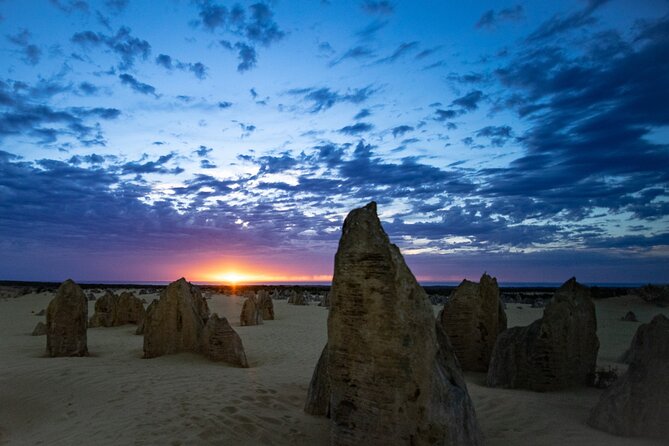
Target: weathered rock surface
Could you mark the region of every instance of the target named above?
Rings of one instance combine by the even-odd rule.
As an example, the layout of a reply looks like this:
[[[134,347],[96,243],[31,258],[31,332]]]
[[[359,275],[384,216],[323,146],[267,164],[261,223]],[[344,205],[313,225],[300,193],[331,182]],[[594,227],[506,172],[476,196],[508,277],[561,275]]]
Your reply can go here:
[[[241,367],[248,367],[241,339],[230,325],[226,318],[219,318],[217,314],[209,317],[209,310],[206,301],[198,288],[182,278],[167,286],[160,294],[160,299],[152,301],[142,324],[138,327],[137,332],[144,331],[144,357],[149,358],[186,351],[200,353],[213,360],[222,361]]]
[[[200,348],[200,337],[209,314],[208,306],[199,289],[182,278],[170,284],[161,292],[159,300],[151,304],[144,320],[144,357],[149,358],[186,351],[198,352]]]
[[[450,445],[481,445],[481,437],[473,407],[458,365],[445,334],[439,335],[429,299],[405,263],[398,248],[391,244],[377,217],[376,204],[372,202],[363,208],[352,211],[346,219],[336,256],[328,324],[328,343],[312,382],[310,401],[315,401],[313,412],[323,413],[323,400],[329,400],[331,421],[331,445],[429,444]],[[323,380],[330,384],[329,398],[312,396],[324,391]]]
[[[47,328],[46,324],[40,321],[36,325],[32,333],[32,336],[42,336],[47,334]]]
[[[261,314],[263,320],[274,320],[274,310],[273,301],[269,293],[265,290],[260,290],[258,293],[256,298],[258,306],[260,310]]]
[[[498,334],[506,329],[506,316],[499,295],[499,290],[496,279],[491,277],[487,274],[483,274],[479,283],[472,282],[465,280],[455,289],[439,314],[438,319],[449,338],[456,355],[463,370],[487,372],[490,359]]]
[[[51,300],[46,311],[47,341],[47,351],[50,357],[73,356],[88,356],[87,341],[87,300],[81,288],[73,280],[68,279],[60,285],[55,297]]]
[[[89,322],[89,327],[108,327],[119,326],[127,324],[141,324],[146,314],[142,301],[132,293],[128,292],[124,292],[119,296],[109,291],[101,298],[95,301],[95,312]]]
[[[255,297],[251,296],[246,298],[243,304],[240,316],[240,325],[245,326],[258,325],[263,323],[263,319],[262,314]]]
[[[330,292],[326,292],[328,293],[323,294],[321,299],[319,303],[319,306],[324,307],[329,307],[330,305]]]
[[[665,440],[669,439],[669,319],[663,315],[658,315],[648,324],[642,324],[637,330],[630,348],[630,364],[627,372],[602,394],[597,405],[591,412],[588,424],[598,429],[622,436],[643,436],[660,438]]]
[[[588,288],[578,284],[573,277],[560,287],[547,305],[542,318],[525,327],[513,327],[500,334],[495,345],[487,376],[487,385],[493,387],[522,388],[538,391],[546,391],[562,389],[587,384],[589,376],[595,372],[597,354],[599,347],[595,307]]]
[[[308,305],[308,303],[303,293],[298,293],[294,291],[292,291],[292,292],[288,298],[287,302],[288,304],[297,305]]]
[[[142,300],[130,292],[123,292],[118,298],[116,311],[114,325],[139,324],[143,321],[146,313]]]
[[[215,312],[207,321],[201,336],[201,350],[204,355],[213,360],[226,362],[244,368],[248,367],[248,363],[242,343],[241,339],[231,326],[226,318],[220,318]]]
[[[330,397],[331,391],[329,377],[327,372],[328,362],[328,345],[326,344],[319,358],[318,362],[311,379],[304,410],[307,413],[318,416],[330,416]]]
[[[94,312],[93,316],[89,319],[89,327],[112,327],[117,296],[108,290],[103,296],[95,301]]]

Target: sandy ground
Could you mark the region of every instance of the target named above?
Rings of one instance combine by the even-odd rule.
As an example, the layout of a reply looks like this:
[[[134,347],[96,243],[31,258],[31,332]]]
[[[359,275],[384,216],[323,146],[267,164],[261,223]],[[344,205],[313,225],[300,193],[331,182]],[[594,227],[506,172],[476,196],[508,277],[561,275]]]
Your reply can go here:
[[[46,337],[30,336],[35,323],[45,318],[34,315],[47,306],[52,295],[44,293],[0,300],[0,444],[5,445],[201,445],[220,444],[255,445],[319,445],[328,443],[328,420],[303,414],[302,408],[313,369],[325,343],[327,310],[317,306],[292,306],[283,301],[275,301],[276,320],[252,327],[239,327],[242,298],[216,295],[209,301],[210,310],[228,318],[242,339],[251,368],[241,369],[210,361],[196,354],[181,354],[145,360],[141,359],[143,337],[134,335],[135,326],[88,329],[88,345],[91,358],[45,358]],[[619,438],[590,428],[585,424],[590,408],[595,405],[601,390],[589,388],[552,393],[485,388],[483,374],[467,374],[468,386],[488,445],[657,445],[666,443],[651,440]],[[625,366],[615,362],[629,344],[638,324],[618,320],[631,308],[642,322],[648,322],[656,313],[669,311],[645,303],[632,295],[597,301],[600,344],[599,365],[616,365],[622,372]],[[528,305],[510,304],[507,309],[510,326],[528,324],[542,315],[542,309],[532,309]],[[91,301],[88,316],[94,313]]]

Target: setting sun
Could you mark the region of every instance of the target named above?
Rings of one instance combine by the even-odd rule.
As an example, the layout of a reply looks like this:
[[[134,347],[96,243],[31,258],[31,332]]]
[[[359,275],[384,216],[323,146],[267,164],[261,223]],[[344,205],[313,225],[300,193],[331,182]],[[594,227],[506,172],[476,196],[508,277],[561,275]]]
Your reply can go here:
[[[215,275],[215,280],[220,282],[227,283],[236,284],[242,282],[247,282],[253,279],[251,276],[231,271],[232,272],[227,272]]]

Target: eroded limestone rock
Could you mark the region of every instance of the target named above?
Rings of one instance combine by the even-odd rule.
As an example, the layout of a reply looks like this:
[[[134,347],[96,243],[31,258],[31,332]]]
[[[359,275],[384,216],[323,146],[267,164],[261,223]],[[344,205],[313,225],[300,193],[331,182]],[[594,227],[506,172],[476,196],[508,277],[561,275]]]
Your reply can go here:
[[[46,312],[47,340],[47,351],[50,357],[73,356],[88,356],[87,341],[87,310],[88,304],[87,299],[81,288],[73,281],[69,279],[60,285],[56,294],[49,304]]]
[[[657,315],[650,323],[639,326],[630,348],[630,364],[627,372],[602,394],[597,405],[591,412],[588,424],[598,429],[622,436],[646,436],[669,440],[669,319],[663,315]]]
[[[345,220],[336,256],[328,324],[328,345],[312,380],[311,396],[325,391],[322,384],[324,375],[330,387],[329,398],[309,398],[313,401],[322,401],[314,405],[314,412],[323,412],[323,400],[329,400],[331,423],[331,445],[361,445],[402,444],[481,445],[481,435],[462,374],[445,334],[439,334],[428,297],[416,281],[396,246],[391,244],[379,221],[376,211],[376,204],[372,202],[363,208],[352,211]]]
[[[144,357],[149,358],[186,351],[200,353],[213,360],[226,362],[241,367],[248,367],[247,361],[241,339],[230,325],[226,318],[219,318],[217,314],[209,317],[209,310],[206,301],[198,288],[182,278],[170,284],[161,292],[160,299],[152,301],[148,308],[143,324],[138,327],[137,332],[144,331]]]
[[[491,277],[487,274],[483,274],[479,283],[465,280],[455,289],[439,314],[438,319],[448,336],[463,370],[487,372],[490,359],[498,334],[506,329],[506,316],[499,295],[499,290],[496,279]]]
[[[198,288],[181,278],[177,281],[171,283],[161,292],[159,300],[152,304],[144,320],[144,358],[150,358],[185,351],[199,352],[200,348],[200,337],[209,316],[209,310],[206,302]]]
[[[495,345],[487,376],[487,385],[493,387],[522,388],[538,391],[548,391],[586,385],[589,377],[595,370],[599,343],[596,332],[597,327],[595,307],[588,288],[581,285],[573,277],[560,287],[547,305],[542,318],[525,327],[513,327],[500,334]]]
[[[273,301],[269,293],[265,290],[260,290],[256,296],[256,300],[263,320],[274,320],[274,310]]]
[[[226,318],[220,318],[215,312],[207,321],[201,336],[201,350],[204,355],[213,360],[226,362],[244,368],[248,367],[248,363],[242,343],[241,339],[231,326]]]

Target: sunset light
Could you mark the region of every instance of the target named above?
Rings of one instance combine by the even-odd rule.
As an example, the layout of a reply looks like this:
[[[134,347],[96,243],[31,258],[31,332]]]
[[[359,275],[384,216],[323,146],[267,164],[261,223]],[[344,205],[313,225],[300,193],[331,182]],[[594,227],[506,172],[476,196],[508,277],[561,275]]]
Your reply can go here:
[[[213,279],[218,282],[228,283],[232,284],[236,284],[242,282],[248,282],[253,281],[253,277],[248,275],[235,272],[227,272],[214,276]]]

